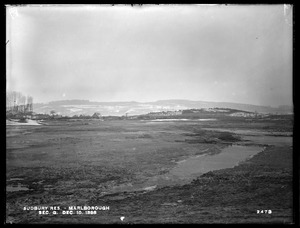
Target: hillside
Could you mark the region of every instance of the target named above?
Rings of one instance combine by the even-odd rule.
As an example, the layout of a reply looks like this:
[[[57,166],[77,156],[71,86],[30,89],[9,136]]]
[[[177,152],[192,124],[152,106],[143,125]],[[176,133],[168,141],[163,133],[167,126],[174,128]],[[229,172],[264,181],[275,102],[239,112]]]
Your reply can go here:
[[[270,113],[287,114],[293,113],[292,107],[288,106],[282,106],[277,108],[266,106],[259,106],[255,105],[234,103],[222,102],[191,101],[189,100],[161,100],[153,102],[133,102],[135,101],[127,102],[93,102],[86,100],[63,100],[61,101],[55,101],[47,103],[40,103],[34,104],[34,112],[39,113],[48,113],[52,110],[59,114],[68,116],[79,115],[83,114],[86,115],[92,115],[96,112],[99,112],[103,115],[108,115],[121,116],[126,114],[131,115],[137,115],[146,114],[152,112],[171,111],[191,109],[212,108],[218,107],[219,108],[227,108],[246,111],[251,112],[266,113]]]

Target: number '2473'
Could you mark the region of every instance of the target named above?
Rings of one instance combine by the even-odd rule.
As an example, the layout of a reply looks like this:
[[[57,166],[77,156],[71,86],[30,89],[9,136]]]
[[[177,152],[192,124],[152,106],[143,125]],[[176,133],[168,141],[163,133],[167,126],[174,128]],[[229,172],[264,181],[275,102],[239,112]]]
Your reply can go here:
[[[272,214],[272,210],[257,210],[257,214]]]

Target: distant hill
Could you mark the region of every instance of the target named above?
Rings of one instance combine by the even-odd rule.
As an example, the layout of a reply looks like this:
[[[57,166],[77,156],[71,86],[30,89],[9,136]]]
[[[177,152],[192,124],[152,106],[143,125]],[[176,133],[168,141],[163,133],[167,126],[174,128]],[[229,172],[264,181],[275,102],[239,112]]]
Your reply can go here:
[[[100,112],[101,114],[106,116],[108,115],[121,116],[126,114],[131,115],[135,115],[146,114],[151,112],[170,111],[183,110],[190,109],[213,108],[227,108],[241,110],[251,112],[265,113],[292,114],[294,109],[290,106],[280,106],[277,108],[266,106],[261,106],[246,104],[223,102],[192,101],[188,100],[161,100],[153,102],[137,102],[133,101],[127,102],[93,102],[86,100],[61,100],[59,101],[54,101],[47,103],[36,103],[33,108],[35,113],[48,113],[52,110],[59,114],[68,116],[79,115],[92,115],[96,112]]]

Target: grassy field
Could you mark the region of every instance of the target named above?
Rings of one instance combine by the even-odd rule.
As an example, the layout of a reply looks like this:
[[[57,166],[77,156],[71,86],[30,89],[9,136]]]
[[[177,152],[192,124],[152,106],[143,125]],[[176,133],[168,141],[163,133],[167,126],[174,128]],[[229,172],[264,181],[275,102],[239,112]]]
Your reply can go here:
[[[231,144],[244,144],[243,136],[235,133],[210,130],[203,130],[203,128],[248,129],[272,133],[277,132],[288,133],[292,132],[292,122],[288,120],[259,120],[239,118],[233,118],[212,122],[158,122],[130,120],[110,121],[89,120],[67,121],[46,121],[41,126],[7,126],[6,173],[7,186],[6,199],[6,223],[13,223],[292,223],[292,145],[265,145],[265,150],[239,165],[232,168],[218,170],[201,175],[191,183],[182,185],[174,180],[170,186],[163,187],[157,186],[152,192],[146,189],[148,181],[158,176],[166,174],[181,161],[190,157],[205,154],[215,155]],[[96,215],[40,215],[35,211],[23,211],[25,206],[58,206],[62,208],[77,205],[109,206],[110,210],[98,211]],[[272,210],[272,214],[257,214],[257,210]],[[119,220],[121,216],[125,217],[124,221]]]

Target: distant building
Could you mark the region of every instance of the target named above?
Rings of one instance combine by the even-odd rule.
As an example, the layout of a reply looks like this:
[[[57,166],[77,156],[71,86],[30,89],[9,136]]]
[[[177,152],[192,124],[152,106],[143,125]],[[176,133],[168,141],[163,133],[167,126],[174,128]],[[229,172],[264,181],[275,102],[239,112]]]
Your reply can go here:
[[[164,111],[162,112],[157,112],[154,113],[152,112],[147,115],[154,117],[159,116],[169,116],[182,115],[182,111]]]
[[[50,116],[47,114],[39,114],[41,113],[37,114],[35,112],[32,116],[32,119],[36,120],[43,119],[48,119]]]
[[[228,116],[239,117],[250,117],[254,118],[259,117],[264,117],[268,116],[267,114],[255,113],[238,112],[237,112],[231,114]]]
[[[92,118],[97,118],[98,119],[102,117],[100,113],[99,112],[95,112],[92,116]]]
[[[59,119],[63,117],[62,115],[58,114],[52,117],[55,119]]]

